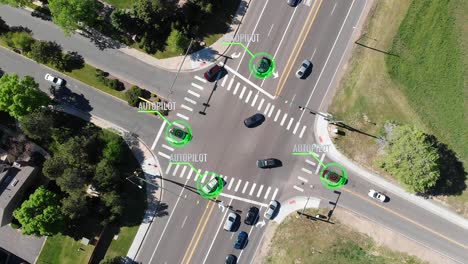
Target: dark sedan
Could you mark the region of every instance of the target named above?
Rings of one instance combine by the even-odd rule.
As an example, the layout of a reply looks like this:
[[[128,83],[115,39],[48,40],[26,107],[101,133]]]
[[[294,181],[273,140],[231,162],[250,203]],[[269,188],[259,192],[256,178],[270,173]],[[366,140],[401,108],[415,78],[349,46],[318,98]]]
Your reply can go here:
[[[259,209],[255,207],[250,207],[250,208],[244,221],[245,224],[250,225],[254,225],[258,219],[259,215]]]
[[[265,119],[264,115],[260,114],[261,113],[257,113],[252,116],[244,120],[244,125],[249,128],[253,128],[258,126],[262,124],[265,120]]]

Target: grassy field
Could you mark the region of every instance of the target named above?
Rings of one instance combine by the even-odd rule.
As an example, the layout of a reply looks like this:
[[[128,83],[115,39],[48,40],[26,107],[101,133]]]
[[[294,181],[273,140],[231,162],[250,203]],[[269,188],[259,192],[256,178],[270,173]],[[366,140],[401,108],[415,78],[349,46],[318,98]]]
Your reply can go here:
[[[321,263],[350,264],[373,263],[391,264],[396,263],[423,263],[416,258],[406,254],[392,251],[387,248],[375,245],[372,239],[353,230],[339,223],[331,224],[325,222],[301,219],[291,216],[278,226],[272,240],[272,244],[264,263],[273,264],[291,264],[300,263],[304,264]],[[310,215],[315,215],[315,211],[307,212]]]
[[[352,58],[332,104],[329,110],[350,126],[375,136],[383,135],[385,122],[391,121],[401,124],[413,124],[429,134],[434,135],[458,154],[459,158],[465,165],[465,172],[468,165],[467,118],[463,116],[468,108],[463,102],[463,98],[467,98],[466,81],[462,78],[467,75],[468,55],[461,52],[463,43],[468,43],[468,32],[466,21],[468,10],[468,3],[459,0],[451,1],[391,0],[376,1],[376,6],[371,12],[368,22],[358,43],[381,51],[376,51],[360,46],[355,46]],[[336,140],[338,147],[351,158],[384,175],[374,163],[380,153],[378,144],[374,138],[358,133],[346,131],[346,136]],[[465,189],[464,194],[457,196],[435,198],[446,202],[461,214],[468,215],[468,193]]]
[[[81,244],[80,241],[75,241],[72,237],[62,235],[58,234],[47,238],[46,242],[37,261],[38,264],[48,264],[52,263],[71,264],[84,264],[88,263],[90,257],[93,251],[94,247],[93,245],[86,246]]]
[[[134,0],[106,0],[104,1],[118,8],[127,9],[129,9],[133,7]]]

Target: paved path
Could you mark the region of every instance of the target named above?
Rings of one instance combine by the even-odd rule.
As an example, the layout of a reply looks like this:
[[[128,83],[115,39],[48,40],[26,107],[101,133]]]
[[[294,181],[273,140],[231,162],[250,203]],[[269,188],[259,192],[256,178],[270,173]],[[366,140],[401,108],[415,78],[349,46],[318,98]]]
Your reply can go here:
[[[320,203],[321,199],[313,197],[297,196],[289,199],[281,203],[281,207],[280,210],[278,214],[273,221],[279,223],[280,223],[289,215],[297,211],[301,211],[305,208],[308,209],[315,208],[319,208]]]

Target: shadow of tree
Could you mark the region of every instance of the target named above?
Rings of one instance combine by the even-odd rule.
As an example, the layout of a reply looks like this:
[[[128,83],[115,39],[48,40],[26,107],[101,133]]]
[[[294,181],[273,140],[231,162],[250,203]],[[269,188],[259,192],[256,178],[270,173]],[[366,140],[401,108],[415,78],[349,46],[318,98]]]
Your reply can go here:
[[[215,59],[215,55],[218,55],[218,52],[210,47],[207,47],[203,49],[194,53],[190,54],[190,58],[193,60],[200,61],[212,61]]]
[[[54,98],[57,102],[66,104],[78,109],[86,112],[90,112],[93,108],[92,107],[89,103],[89,100],[85,98],[86,97],[82,94],[77,94],[73,92],[68,88],[65,86],[61,86],[63,87],[56,88],[52,86],[50,89],[51,94],[55,97]]]
[[[124,46],[123,44],[118,41],[104,35],[100,32],[91,27],[87,27],[80,32],[81,35],[91,40],[100,50],[109,49],[118,49]]]

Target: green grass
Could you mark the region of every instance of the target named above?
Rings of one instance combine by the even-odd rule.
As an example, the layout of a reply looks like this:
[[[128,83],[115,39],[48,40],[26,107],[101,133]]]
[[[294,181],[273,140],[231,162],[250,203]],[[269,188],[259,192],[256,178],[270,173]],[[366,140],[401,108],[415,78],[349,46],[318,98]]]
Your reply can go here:
[[[90,245],[85,246],[80,243],[80,241],[75,241],[73,238],[59,234],[52,236],[48,237],[42,250],[37,261],[38,264],[48,264],[52,263],[69,264],[84,264],[88,263],[88,261],[93,251],[94,246]]]
[[[370,237],[359,233],[333,220],[333,225],[325,222],[300,219],[290,216],[282,223],[278,227],[273,237],[271,246],[263,263],[274,264],[282,264],[305,263],[303,264],[322,263],[351,264],[374,263],[390,264],[397,263],[423,263],[415,257],[403,253],[392,251],[385,247],[377,246]],[[316,211],[308,211],[307,214],[314,215]]]
[[[135,1],[133,0],[105,0],[104,2],[108,3],[118,8],[126,9],[130,9],[132,8]]]
[[[122,227],[119,232],[117,240],[112,240],[112,241],[106,253],[106,258],[110,258],[118,256],[126,256],[129,249],[138,230],[139,226],[134,226],[130,227]]]
[[[213,44],[220,38],[224,35],[220,33],[216,34],[208,35],[208,36],[204,38],[204,42],[206,43],[206,46],[209,46]]]

